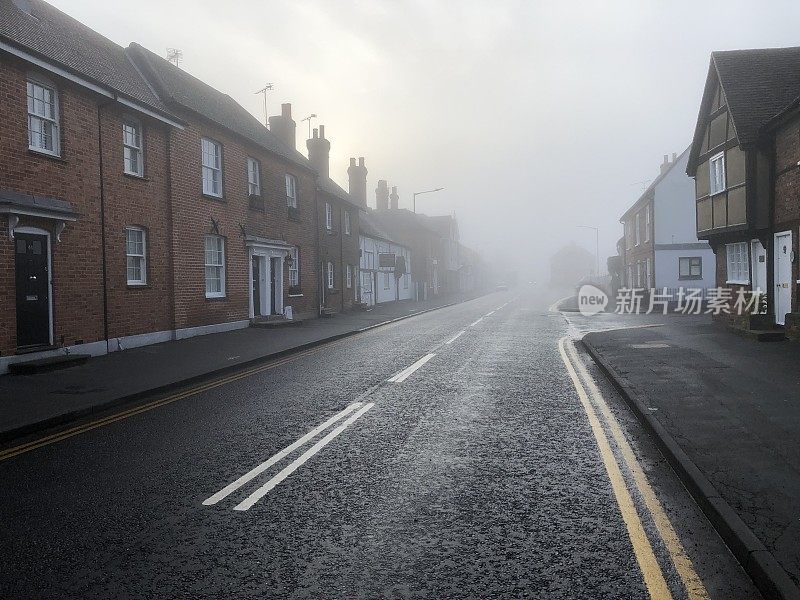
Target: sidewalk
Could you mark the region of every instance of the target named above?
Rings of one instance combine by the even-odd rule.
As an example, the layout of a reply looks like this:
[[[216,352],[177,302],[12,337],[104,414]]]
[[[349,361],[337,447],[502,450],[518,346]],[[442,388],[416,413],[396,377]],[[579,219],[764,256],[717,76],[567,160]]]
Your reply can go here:
[[[800,574],[800,344],[791,342],[760,343],[743,338],[709,322],[666,318],[662,327],[588,333],[583,343],[657,438],[666,457],[766,597],[797,598]]]
[[[198,379],[243,367],[247,364],[355,333],[362,329],[467,300],[474,297],[452,297],[416,302],[403,302],[378,305],[369,311],[358,311],[305,321],[302,326],[271,329],[249,328],[141,347],[90,359],[84,364],[60,370],[32,375],[3,375],[0,379],[0,442],[7,442],[21,436],[77,419],[121,403],[129,402]]]

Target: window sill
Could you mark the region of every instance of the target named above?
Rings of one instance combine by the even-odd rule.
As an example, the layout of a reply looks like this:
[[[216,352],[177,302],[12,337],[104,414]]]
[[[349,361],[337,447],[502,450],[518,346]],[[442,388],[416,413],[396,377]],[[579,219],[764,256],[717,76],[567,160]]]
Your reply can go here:
[[[28,154],[34,156],[44,158],[56,162],[63,164],[67,164],[67,161],[59,155],[54,154],[29,148],[28,150]]]
[[[701,280],[704,278],[701,276],[692,276],[680,277],[679,275],[679,281],[694,281]]]
[[[202,197],[212,200],[220,202],[225,202],[225,200],[224,196],[217,196],[205,193],[201,193]]]
[[[129,289],[149,289],[151,286],[147,283],[137,283],[127,282],[126,287]]]
[[[726,280],[726,284],[743,285],[750,285],[750,281],[749,280],[743,281],[745,280],[738,281],[740,280]]]
[[[128,178],[141,181],[148,182],[151,180],[143,175],[136,174],[123,171],[123,175]]]
[[[304,294],[300,293],[301,294],[288,294],[288,297],[291,298],[295,298],[304,297]]]
[[[224,296],[205,296],[205,300],[210,301],[222,301],[227,299],[227,297],[223,295]]]

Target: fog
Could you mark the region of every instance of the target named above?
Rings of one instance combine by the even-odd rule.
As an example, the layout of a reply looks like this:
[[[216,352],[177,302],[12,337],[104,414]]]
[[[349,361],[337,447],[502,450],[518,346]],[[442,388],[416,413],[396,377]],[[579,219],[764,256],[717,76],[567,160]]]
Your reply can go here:
[[[168,46],[183,50],[181,67],[234,98],[259,118],[263,118],[262,98],[253,93],[271,81],[276,89],[269,94],[270,115],[279,111],[280,102],[291,102],[298,125],[298,148],[305,150],[306,116],[316,112],[331,141],[331,176],[346,189],[348,157],[366,156],[370,194],[379,178],[399,187],[401,205],[410,208],[412,192],[443,186],[443,192],[418,197],[418,211],[430,214],[456,213],[463,242],[483,252],[486,258],[545,279],[548,257],[571,240],[594,252],[594,232],[575,225],[599,226],[601,265],[623,233],[617,218],[641,194],[643,182],[655,178],[663,154],[679,153],[690,144],[711,50],[796,45],[800,3],[774,2],[769,10],[754,2],[436,2],[432,0],[347,2],[297,0],[276,2],[250,0],[237,2],[139,0],[135,5],[89,0],[52,0],[57,7],[122,45],[135,40],[162,56]]]

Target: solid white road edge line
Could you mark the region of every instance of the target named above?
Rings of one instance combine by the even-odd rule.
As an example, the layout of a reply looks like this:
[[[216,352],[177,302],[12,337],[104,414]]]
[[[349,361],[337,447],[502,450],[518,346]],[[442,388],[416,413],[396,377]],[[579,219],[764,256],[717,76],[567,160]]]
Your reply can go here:
[[[496,311],[498,309],[494,309],[496,310],[491,311],[485,315],[487,317],[493,315]]]
[[[370,402],[362,407],[315,444],[289,465],[268,481],[235,507],[234,510],[239,511],[245,511],[252,507],[255,503],[268,493],[340,434],[349,426],[374,406],[374,402]]]
[[[483,319],[483,317],[481,317],[475,321],[469,325],[472,327],[480,323]]]
[[[362,402],[354,402],[338,413],[308,432],[303,436],[268,459],[234,481],[201,503],[204,505],[214,505],[259,475],[271,466],[276,463],[289,454],[315,437],[320,433],[362,405]]]
[[[461,336],[465,333],[465,330],[461,330],[461,331],[447,341],[446,344],[451,344]]]
[[[430,353],[421,358],[411,365],[396,374],[387,380],[388,382],[395,383],[399,383],[404,381],[412,374],[435,356],[435,353]]]

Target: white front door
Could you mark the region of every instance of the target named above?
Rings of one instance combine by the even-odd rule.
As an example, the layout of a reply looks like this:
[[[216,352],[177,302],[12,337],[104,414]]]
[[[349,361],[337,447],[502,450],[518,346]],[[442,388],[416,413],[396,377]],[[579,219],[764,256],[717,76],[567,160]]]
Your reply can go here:
[[[775,234],[774,241],[774,260],[775,298],[774,302],[776,323],[783,325],[785,321],[785,315],[791,311],[791,296],[792,284],[791,280],[792,270],[792,235],[789,231]]]
[[[753,240],[751,243],[751,253],[753,264],[753,290],[759,290],[763,292],[767,292],[767,265],[766,250],[759,240]]]

